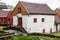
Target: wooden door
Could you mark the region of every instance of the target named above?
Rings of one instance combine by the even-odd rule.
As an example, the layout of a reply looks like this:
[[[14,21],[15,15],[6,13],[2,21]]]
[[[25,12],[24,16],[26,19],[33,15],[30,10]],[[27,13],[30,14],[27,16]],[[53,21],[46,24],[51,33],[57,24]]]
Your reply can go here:
[[[21,26],[22,28],[22,18],[18,18],[18,26]]]
[[[43,33],[45,33],[45,29],[43,29]]]
[[[50,28],[50,33],[52,33],[52,28]]]

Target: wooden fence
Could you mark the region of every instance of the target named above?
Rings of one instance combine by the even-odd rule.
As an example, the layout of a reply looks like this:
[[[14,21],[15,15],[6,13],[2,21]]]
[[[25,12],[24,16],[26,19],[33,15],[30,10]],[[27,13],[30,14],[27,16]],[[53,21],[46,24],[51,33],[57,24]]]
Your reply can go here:
[[[60,38],[60,36],[54,36],[56,35],[47,34],[37,33],[34,33],[30,34],[26,34],[29,35],[40,36],[50,37],[55,38]]]

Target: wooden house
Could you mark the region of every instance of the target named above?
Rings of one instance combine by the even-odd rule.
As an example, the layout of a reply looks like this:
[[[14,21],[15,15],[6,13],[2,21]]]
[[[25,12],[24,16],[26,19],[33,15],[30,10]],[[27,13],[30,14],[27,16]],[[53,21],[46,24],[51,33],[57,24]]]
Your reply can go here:
[[[59,32],[60,32],[60,9],[58,8],[56,8],[55,11],[56,15],[55,19],[56,25],[56,31]]]
[[[0,10],[0,25],[3,25],[7,23],[7,17],[9,13],[8,11]]]

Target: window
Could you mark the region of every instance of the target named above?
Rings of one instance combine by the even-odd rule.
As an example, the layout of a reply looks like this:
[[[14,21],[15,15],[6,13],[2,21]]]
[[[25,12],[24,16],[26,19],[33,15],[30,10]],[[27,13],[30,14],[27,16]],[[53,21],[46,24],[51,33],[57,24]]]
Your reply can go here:
[[[21,13],[21,8],[18,8],[18,13]]]
[[[42,22],[44,22],[44,18],[42,18]]]
[[[38,22],[37,21],[37,18],[34,18],[34,23]]]

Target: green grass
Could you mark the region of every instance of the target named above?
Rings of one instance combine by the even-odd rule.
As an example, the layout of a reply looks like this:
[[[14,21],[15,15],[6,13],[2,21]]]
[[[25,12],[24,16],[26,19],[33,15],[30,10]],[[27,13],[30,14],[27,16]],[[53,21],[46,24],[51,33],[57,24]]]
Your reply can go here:
[[[56,33],[50,34],[56,36],[60,36],[60,32]]]
[[[4,30],[2,29],[6,26],[0,26],[0,30]]]
[[[60,40],[60,38],[54,38],[41,36],[13,36],[12,38],[11,36],[11,40]]]

